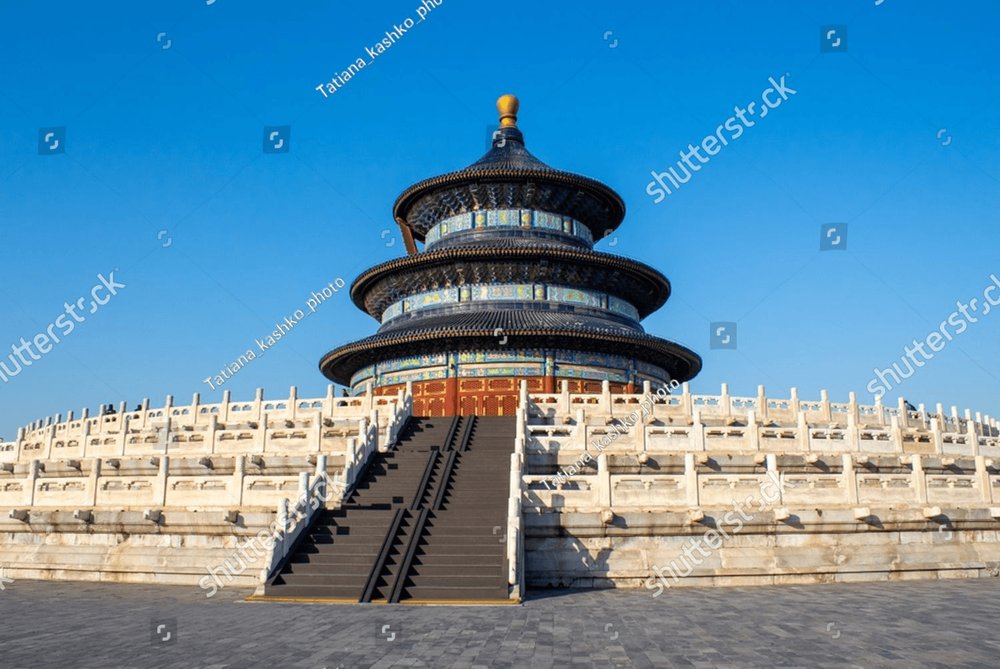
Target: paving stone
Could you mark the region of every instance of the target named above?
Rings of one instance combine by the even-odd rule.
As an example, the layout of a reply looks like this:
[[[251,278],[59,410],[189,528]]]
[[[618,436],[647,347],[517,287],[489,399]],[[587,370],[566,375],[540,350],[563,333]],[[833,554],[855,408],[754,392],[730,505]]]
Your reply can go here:
[[[1000,614],[1000,580],[972,580],[678,590],[655,600],[645,591],[612,590],[537,592],[522,606],[456,607],[357,606],[244,602],[247,592],[228,588],[209,600],[197,589],[168,586],[17,581],[0,594],[0,664],[4,669],[56,667],[227,669],[248,667],[329,669],[363,667],[687,667],[701,669],[827,668],[996,667],[1000,644],[990,638]],[[161,638],[157,638],[154,631],[163,623]]]

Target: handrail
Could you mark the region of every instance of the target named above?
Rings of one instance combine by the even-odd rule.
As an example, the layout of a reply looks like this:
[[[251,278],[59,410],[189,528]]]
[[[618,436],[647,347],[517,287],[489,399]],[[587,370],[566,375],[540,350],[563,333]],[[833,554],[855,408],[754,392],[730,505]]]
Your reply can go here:
[[[450,481],[458,453],[455,450],[448,453],[447,459],[442,468],[437,491],[432,504],[430,508],[436,510],[440,509],[442,504],[447,486]]]
[[[456,433],[459,423],[463,419],[459,416],[453,417],[453,419],[446,437],[441,446],[442,450],[449,450]]]
[[[519,601],[523,598],[525,590],[524,546],[522,506],[522,500],[524,493],[524,466],[527,435],[526,426],[530,408],[530,398],[527,392],[526,382],[522,380],[520,389],[521,401],[516,415],[514,449],[510,457],[510,484],[508,500],[508,512],[506,542],[505,546],[508,582],[511,596]]]
[[[393,543],[399,530],[403,516],[407,512],[402,508],[397,508],[385,537],[379,551],[373,564],[361,595],[359,599],[360,602],[370,602],[380,576],[383,570]]]
[[[456,450],[464,451],[468,450],[470,436],[477,421],[477,416],[468,416],[463,428],[463,432],[458,443],[456,445]]]
[[[422,501],[427,492],[429,481],[441,452],[436,449],[430,451],[430,454],[423,474],[410,506],[410,509],[415,510],[420,509]]]
[[[410,540],[396,575],[396,578],[389,596],[386,600],[390,603],[398,603],[401,596],[417,549],[422,537],[426,521],[429,513],[428,509],[425,508],[420,510],[415,520],[410,536]]]
[[[284,567],[317,525],[324,512],[329,492],[325,456],[319,456],[317,463],[316,475],[312,482],[308,484],[308,474],[304,472],[300,473],[300,479],[304,484],[300,491],[300,496],[292,507],[287,499],[283,499],[279,505],[277,519],[272,526],[272,534],[273,542],[270,557],[266,568],[262,570],[260,578],[262,584],[272,584],[281,573]],[[295,516],[290,515],[290,510]]]

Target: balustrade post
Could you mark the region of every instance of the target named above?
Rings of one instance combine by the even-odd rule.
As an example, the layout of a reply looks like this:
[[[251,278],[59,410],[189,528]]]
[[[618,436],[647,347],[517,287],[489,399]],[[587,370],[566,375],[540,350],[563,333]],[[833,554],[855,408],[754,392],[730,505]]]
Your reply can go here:
[[[17,431],[15,447],[15,462],[20,462],[25,438],[25,429],[21,426]],[[84,421],[84,454],[86,450],[86,424]]]
[[[101,468],[102,462],[100,458],[94,458],[92,461],[88,484],[90,488],[90,498],[91,506],[95,507],[98,506],[99,494],[99,481],[101,473]]]
[[[970,420],[966,423],[967,431],[967,436],[966,441],[969,446],[971,443],[970,454],[976,456],[980,455],[979,438],[976,428],[976,424]]]
[[[309,494],[310,472],[299,472],[298,479],[298,494],[295,507],[297,517],[300,510],[306,513],[309,508],[308,499],[309,501]]]
[[[347,439],[344,460],[345,458],[344,467],[345,486],[350,487],[354,482],[354,469],[357,456],[357,440],[354,436]]]
[[[28,470],[28,478],[25,493],[26,502],[27,506],[34,506],[35,500],[36,485],[39,478],[39,472],[40,464],[39,460],[35,459],[30,462]]]
[[[245,470],[246,464],[245,460],[246,456],[241,454],[236,456],[234,460],[234,471],[231,482],[232,488],[230,492],[230,496],[232,503],[238,507],[242,506],[245,481]]]
[[[777,466],[776,454],[770,453],[765,456],[766,475],[777,490],[778,494],[777,505],[783,504],[784,491],[781,480],[781,476]]]
[[[266,429],[266,412],[264,409],[264,388],[257,388],[255,391],[255,398],[253,404],[252,415],[256,420],[261,421],[263,417],[265,419],[263,424]]]
[[[916,503],[925,505],[928,501],[926,476],[922,466],[922,456],[918,453],[914,453],[911,460],[912,480],[916,496]]]
[[[315,441],[315,452],[322,452],[324,420],[323,412],[322,409],[319,413],[315,414],[312,432],[312,437]]]
[[[825,389],[821,389],[820,394],[821,416],[822,414],[823,419],[827,424],[832,423],[832,408],[829,399],[828,391]]]
[[[860,432],[858,424],[858,415],[857,406],[855,402],[852,411],[848,412],[847,423],[847,439],[849,451],[860,451]]]
[[[287,535],[289,527],[289,499],[283,498],[279,501],[277,517],[278,526],[282,529],[280,533],[281,553],[282,557],[286,557],[289,549]]]
[[[846,453],[842,455],[842,480],[847,498],[848,505],[856,505],[859,501],[858,489],[854,465],[853,454]]]
[[[694,410],[692,413],[692,422],[690,436],[693,449],[699,451],[706,451],[706,445],[705,427],[702,421],[700,410]]]
[[[852,419],[856,429],[856,427],[860,418],[856,392],[851,391],[849,394],[849,409],[848,413],[849,419],[849,425]]]
[[[942,424],[938,421],[942,419],[935,417],[930,420],[930,428],[932,436],[934,451],[937,454],[943,454]]]
[[[597,459],[598,470],[597,475],[597,491],[598,502],[597,506],[602,509],[607,508],[612,508],[612,492],[610,475],[610,471],[608,467],[608,455],[602,452]]]
[[[129,415],[122,413],[119,416],[120,429],[119,438],[119,453],[122,457],[125,455],[127,446],[129,425]]]
[[[906,406],[906,400],[902,397],[897,398],[897,410],[898,428],[909,428],[909,412]]]
[[[560,382],[560,396],[558,406],[559,415],[565,416],[571,414],[571,403],[568,380],[562,379]]]
[[[800,449],[807,452],[812,450],[811,447],[812,440],[811,435],[811,429],[807,421],[806,412],[799,412],[796,414],[797,422],[797,433]],[[799,403],[796,399],[796,405]]]
[[[160,456],[155,496],[153,503],[158,506],[166,506],[168,490],[169,462],[169,456],[165,455]]]
[[[297,386],[294,385],[290,386],[288,404],[287,415],[289,419],[295,421],[298,417],[298,403]]]
[[[988,469],[985,456],[977,455],[975,458],[977,477],[977,482],[979,486],[982,501],[988,505],[994,502],[993,488],[991,484],[990,474]]]
[[[691,508],[696,508],[700,506],[700,494],[698,476],[694,453],[685,453],[684,459],[685,484],[687,505]]]
[[[755,411],[752,409],[747,412],[747,425],[745,429],[745,433],[749,450],[756,451],[760,451],[760,436]]]
[[[327,457],[325,454],[317,455],[317,461],[315,471],[315,476],[316,482],[315,487],[315,491],[322,503],[321,508],[326,508],[329,501],[330,492],[329,487],[329,479],[327,471]]]
[[[904,453],[904,445],[899,416],[890,416],[890,427],[891,439],[894,449],[899,453]]]

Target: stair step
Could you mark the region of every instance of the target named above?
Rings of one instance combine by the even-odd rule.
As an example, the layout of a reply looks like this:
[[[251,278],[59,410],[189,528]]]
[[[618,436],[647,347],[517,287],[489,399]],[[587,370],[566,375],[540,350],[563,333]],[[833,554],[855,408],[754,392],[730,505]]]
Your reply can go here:
[[[449,519],[436,518],[432,521],[428,521],[427,528],[437,533],[450,533],[474,536],[495,534],[494,529],[498,524],[506,529],[507,523],[506,513],[498,517],[502,518],[502,523],[489,524],[484,522],[480,519],[474,524],[470,524],[470,519],[461,516]]]
[[[447,575],[425,575],[413,577],[412,582],[412,587],[490,587],[507,586],[506,574],[474,575],[462,573]]]
[[[466,555],[444,554],[435,553],[428,555],[419,555],[414,559],[418,564],[426,566],[448,566],[455,570],[460,570],[467,566],[470,566],[470,561],[474,559],[474,564],[478,566],[492,566],[500,569],[504,564],[504,556],[494,555],[470,556]]]
[[[485,531],[479,530],[474,534],[467,532],[461,532],[446,528],[429,528],[424,536],[434,539],[436,543],[450,544],[457,542],[462,542],[468,544],[502,544],[506,542],[500,539],[506,535],[506,524],[502,525],[495,525]]]
[[[505,544],[498,543],[457,545],[441,542],[434,542],[432,537],[428,540],[417,549],[417,554],[422,556],[433,555],[461,555],[469,557],[504,555]]]
[[[510,459],[514,446],[515,418],[412,418],[392,451],[374,455],[346,503],[339,509],[324,513],[283,567],[275,582],[265,587],[266,596],[359,600],[397,509],[408,508],[424,479],[428,463],[437,458],[429,473],[419,504],[426,507],[443,492],[445,508],[430,512],[420,537],[415,534],[418,512],[407,510],[372,591],[373,600],[390,597],[398,575],[404,579],[404,598],[435,600],[507,600],[505,540]],[[414,547],[412,564],[405,561],[409,545]],[[466,449],[453,452],[450,447],[460,448],[467,434]],[[444,442],[454,428],[452,441]],[[444,466],[454,456],[451,469]]]
[[[427,587],[411,586],[406,589],[407,599],[428,601],[433,600],[461,600],[465,601],[472,600],[508,600],[508,588],[506,584],[502,587],[474,587],[452,586],[431,586]]]
[[[455,567],[451,565],[429,564],[431,565],[420,564],[413,566],[411,578],[417,583],[417,577],[432,576],[448,576],[455,575],[456,571]],[[475,576],[495,576],[505,580],[507,575],[506,570],[502,564],[489,564],[487,565],[467,565],[463,567],[461,571],[462,575]]]
[[[314,585],[306,586],[279,585],[265,587],[265,597],[292,598],[317,599],[327,598],[359,601],[361,594],[359,587],[341,586],[318,586]]]
[[[337,587],[352,588],[356,591],[360,588],[359,584],[363,579],[367,577],[367,573],[360,579],[355,575],[337,575],[318,573],[282,573],[281,578],[286,586],[314,586],[321,587],[330,586]]]
[[[351,555],[319,553],[308,554],[300,553],[296,553],[293,557],[289,564],[302,565],[314,565],[328,567],[332,567],[345,570],[363,568],[370,571],[371,559],[366,555]]]

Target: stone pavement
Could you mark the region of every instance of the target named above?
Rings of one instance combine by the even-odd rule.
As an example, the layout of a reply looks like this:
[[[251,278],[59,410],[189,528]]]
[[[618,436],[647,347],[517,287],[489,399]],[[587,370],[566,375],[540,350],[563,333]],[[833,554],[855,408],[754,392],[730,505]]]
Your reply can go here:
[[[1000,667],[1000,641],[993,636],[1000,617],[1000,580],[977,580],[669,590],[655,600],[648,591],[537,591],[525,605],[502,607],[449,607],[363,606],[243,602],[248,591],[224,590],[210,600],[196,587],[16,581],[0,592],[0,667],[118,667],[239,668],[248,667],[328,669],[362,667],[665,667],[725,668],[820,667]]]

